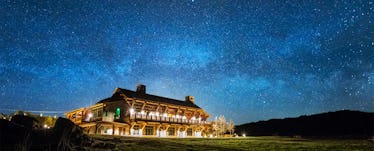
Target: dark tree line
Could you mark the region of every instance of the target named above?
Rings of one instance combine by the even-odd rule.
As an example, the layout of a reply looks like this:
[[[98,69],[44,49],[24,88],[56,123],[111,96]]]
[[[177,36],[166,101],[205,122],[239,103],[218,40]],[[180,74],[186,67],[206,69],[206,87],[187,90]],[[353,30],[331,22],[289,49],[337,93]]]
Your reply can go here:
[[[297,118],[273,119],[266,121],[262,121],[251,123],[241,125],[237,126],[235,132],[239,134],[244,133],[248,135],[255,136],[290,136],[313,137],[328,137],[351,138],[370,138],[374,136],[374,113],[369,113],[356,111],[352,111],[344,110],[345,111],[340,111],[324,113],[307,116],[301,116]]]

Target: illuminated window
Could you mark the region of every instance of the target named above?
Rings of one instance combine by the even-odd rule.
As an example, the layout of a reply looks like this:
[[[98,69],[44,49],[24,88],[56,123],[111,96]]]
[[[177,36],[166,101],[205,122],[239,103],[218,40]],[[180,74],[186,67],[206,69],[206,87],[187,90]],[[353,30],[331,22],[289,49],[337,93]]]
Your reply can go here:
[[[187,130],[187,136],[192,136],[192,130],[193,129],[189,128]]]
[[[120,117],[120,108],[116,108],[115,114],[114,118],[115,116],[115,119],[119,119]]]
[[[145,135],[153,135],[153,126],[146,126],[145,129]]]
[[[135,130],[139,130],[139,126],[137,125],[136,125],[132,128]]]
[[[174,136],[175,132],[175,128],[171,127],[169,128],[168,129],[168,135],[170,136]]]
[[[139,126],[137,125],[136,124],[133,128],[133,134],[131,135],[139,135],[140,134],[139,131]]]

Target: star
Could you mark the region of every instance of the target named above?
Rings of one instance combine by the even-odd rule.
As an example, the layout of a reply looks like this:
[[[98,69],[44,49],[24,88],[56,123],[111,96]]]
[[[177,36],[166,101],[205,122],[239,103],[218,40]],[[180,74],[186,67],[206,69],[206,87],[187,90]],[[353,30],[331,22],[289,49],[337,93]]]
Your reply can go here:
[[[373,19],[373,2],[361,1],[354,3],[327,1],[314,1],[307,3],[299,1],[273,1],[265,3],[260,1],[167,1],[159,0],[147,2],[143,1],[109,2],[65,1],[46,1],[40,4],[27,1],[1,1],[2,11],[0,22],[1,35],[0,40],[0,113],[19,109],[37,111],[52,110],[64,112],[77,108],[89,106],[101,99],[109,97],[116,87],[134,90],[136,85],[143,84],[147,86],[147,93],[182,100],[187,95],[194,95],[196,104],[205,109],[212,117],[222,115],[238,124],[274,118],[292,117],[301,115],[346,109],[373,112],[374,100],[374,71],[373,60],[374,56]]]

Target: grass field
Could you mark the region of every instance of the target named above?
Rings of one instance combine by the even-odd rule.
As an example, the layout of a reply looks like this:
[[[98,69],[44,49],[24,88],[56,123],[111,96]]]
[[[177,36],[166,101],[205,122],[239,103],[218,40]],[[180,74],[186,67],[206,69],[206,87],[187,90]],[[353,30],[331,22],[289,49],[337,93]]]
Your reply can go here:
[[[227,151],[242,150],[265,151],[271,150],[278,151],[283,150],[287,151],[292,150],[303,151],[307,150],[326,151],[340,150],[355,151],[374,151],[374,142],[369,140],[349,140],[327,139],[304,139],[298,138],[276,137],[257,137],[235,138],[144,138],[103,136],[102,136],[92,136],[95,140],[94,148],[90,150],[169,150],[173,151],[188,150],[223,150]]]

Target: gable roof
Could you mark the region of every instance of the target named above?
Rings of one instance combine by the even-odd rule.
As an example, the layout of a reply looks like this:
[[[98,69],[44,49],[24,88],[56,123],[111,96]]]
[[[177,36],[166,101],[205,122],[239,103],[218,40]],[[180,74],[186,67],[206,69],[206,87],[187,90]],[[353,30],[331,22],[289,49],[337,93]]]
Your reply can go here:
[[[112,102],[116,101],[121,100],[124,98],[117,93],[116,91],[112,96],[107,98],[103,99],[96,103],[97,105],[99,103]]]
[[[145,94],[137,92],[130,90],[119,88],[117,88],[117,92],[116,90],[112,97],[107,98],[100,101],[97,103],[101,103],[115,101],[120,99],[120,95],[118,94],[119,92],[124,94],[126,97],[130,98],[134,98],[148,101],[153,102],[159,103],[163,103],[181,106],[191,107],[194,108],[199,108],[200,110],[200,107],[193,103],[192,102],[179,100],[163,97],[149,94]]]

